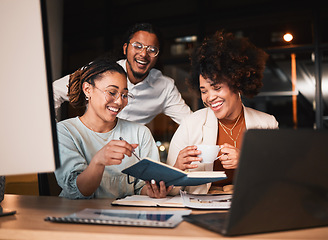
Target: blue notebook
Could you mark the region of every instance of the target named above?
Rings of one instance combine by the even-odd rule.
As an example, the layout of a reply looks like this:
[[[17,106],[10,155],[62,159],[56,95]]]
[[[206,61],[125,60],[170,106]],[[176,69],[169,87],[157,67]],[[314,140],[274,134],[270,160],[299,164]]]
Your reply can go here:
[[[162,211],[150,211],[110,209],[90,209],[86,208],[86,209],[80,211],[63,217],[58,217],[50,216],[45,218],[44,220],[47,221],[59,223],[72,223],[85,224],[108,225],[134,226],[145,227],[151,227],[172,228],[176,227],[182,221],[182,217],[191,213],[191,210]]]
[[[171,185],[177,186],[192,186],[201,185],[206,183],[219,181],[225,179],[226,179],[226,173],[219,171],[196,171],[186,172],[179,169],[160,162],[158,162],[148,158],[145,158],[133,165],[121,171],[133,177],[147,181],[151,181],[153,179],[157,182],[164,181],[167,187]]]

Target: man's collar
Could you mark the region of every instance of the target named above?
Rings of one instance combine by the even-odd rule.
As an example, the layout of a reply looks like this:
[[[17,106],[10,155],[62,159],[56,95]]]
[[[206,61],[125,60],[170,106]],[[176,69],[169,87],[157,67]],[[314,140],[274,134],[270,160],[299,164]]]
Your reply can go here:
[[[128,84],[128,85],[133,86],[143,84],[147,84],[151,87],[153,87],[153,85],[151,79],[151,74],[152,70],[150,70],[150,71],[145,79],[140,82],[136,84],[134,84],[130,81],[128,77],[127,76]],[[121,59],[123,60],[119,60],[117,63],[122,66],[125,71],[127,72],[126,68],[127,60],[125,59]]]

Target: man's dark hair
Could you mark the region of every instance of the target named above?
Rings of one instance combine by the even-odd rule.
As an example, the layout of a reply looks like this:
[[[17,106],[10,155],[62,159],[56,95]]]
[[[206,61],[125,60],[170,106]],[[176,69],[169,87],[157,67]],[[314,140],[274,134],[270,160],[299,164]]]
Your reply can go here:
[[[122,44],[129,43],[130,41],[133,37],[136,32],[143,31],[154,34],[156,35],[159,42],[160,46],[162,45],[161,42],[160,34],[158,29],[151,24],[149,23],[138,23],[130,27],[124,36],[124,40],[123,38],[124,43]]]

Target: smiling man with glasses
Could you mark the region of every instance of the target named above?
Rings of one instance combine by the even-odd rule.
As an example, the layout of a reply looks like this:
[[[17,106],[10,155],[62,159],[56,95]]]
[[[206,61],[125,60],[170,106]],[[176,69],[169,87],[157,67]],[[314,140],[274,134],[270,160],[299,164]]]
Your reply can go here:
[[[156,31],[151,24],[145,23],[134,25],[128,30],[123,47],[123,52],[126,58],[117,62],[124,68],[127,73],[128,85],[128,90],[134,97],[124,109],[118,116],[123,119],[138,122],[145,125],[155,118],[158,114],[163,113],[168,116],[174,121],[179,124],[183,118],[191,113],[189,106],[184,101],[175,85],[174,80],[162,74],[162,72],[154,68],[159,56],[160,46],[158,35]],[[55,108],[58,110],[63,101],[68,100],[67,95],[67,87],[69,80],[69,76],[66,76],[54,82],[53,86],[54,92]]]

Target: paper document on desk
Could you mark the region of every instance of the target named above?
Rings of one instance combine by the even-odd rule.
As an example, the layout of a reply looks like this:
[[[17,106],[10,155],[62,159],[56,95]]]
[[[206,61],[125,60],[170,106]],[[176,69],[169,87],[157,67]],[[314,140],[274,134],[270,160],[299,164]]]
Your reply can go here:
[[[150,197],[145,195],[131,195],[133,196],[128,196],[124,198],[115,200],[110,204],[115,205],[133,206],[154,207],[185,207],[180,196],[181,195],[173,196],[168,196],[165,198],[158,198],[160,199]]]
[[[181,196],[179,195],[173,197],[169,196],[165,198],[155,199],[157,198],[151,198],[147,196],[143,195],[138,195],[128,196],[122,199],[119,199],[112,202],[112,205],[134,206],[151,207],[173,207],[186,208],[184,207],[199,209],[230,209],[232,194],[189,194],[183,191],[180,191]]]
[[[197,209],[220,209],[224,210],[230,208],[231,204],[232,195],[230,194],[188,194],[187,192],[183,191],[180,190],[180,194],[182,199],[182,201],[185,207]]]

